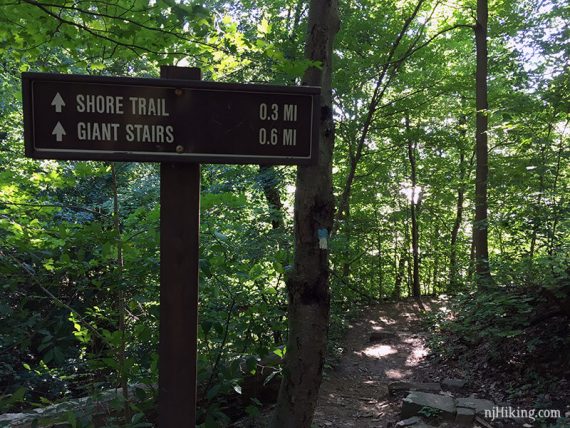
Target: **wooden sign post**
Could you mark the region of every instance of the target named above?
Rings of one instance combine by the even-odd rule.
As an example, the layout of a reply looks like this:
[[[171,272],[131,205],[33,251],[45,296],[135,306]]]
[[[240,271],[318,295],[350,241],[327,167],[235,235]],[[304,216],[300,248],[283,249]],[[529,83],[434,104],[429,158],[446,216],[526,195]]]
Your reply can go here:
[[[200,163],[275,164],[307,165],[317,163],[320,88],[215,83],[201,81],[200,69],[165,66],[161,68],[161,79],[147,79],[23,73],[24,127],[26,156],[40,159],[132,161],[161,162],[160,175],[160,317],[159,360],[159,424],[161,428],[183,428],[195,426],[199,264]]]
[[[197,344],[199,272],[200,185],[200,163],[180,163],[162,162],[160,168],[160,317],[159,344],[159,427],[194,427],[196,418]],[[161,77],[197,80],[202,79],[200,69],[192,68],[161,67]]]

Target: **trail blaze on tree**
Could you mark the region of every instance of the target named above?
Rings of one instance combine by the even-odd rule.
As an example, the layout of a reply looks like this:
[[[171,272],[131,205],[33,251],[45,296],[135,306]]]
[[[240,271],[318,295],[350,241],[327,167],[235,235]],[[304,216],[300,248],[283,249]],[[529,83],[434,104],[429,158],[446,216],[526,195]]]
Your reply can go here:
[[[272,427],[310,427],[317,401],[325,358],[330,306],[329,283],[329,251],[319,247],[319,230],[326,230],[328,234],[332,230],[334,203],[332,180],[332,160],[334,144],[334,131],[331,82],[332,76],[332,48],[335,36],[339,28],[337,0],[312,0],[309,8],[308,31],[305,52],[306,59],[320,62],[320,67],[309,67],[303,78],[304,85],[321,86],[321,122],[318,166],[298,167],[295,200],[295,245],[294,266],[287,279],[289,328],[284,371],[276,409],[272,421]]]

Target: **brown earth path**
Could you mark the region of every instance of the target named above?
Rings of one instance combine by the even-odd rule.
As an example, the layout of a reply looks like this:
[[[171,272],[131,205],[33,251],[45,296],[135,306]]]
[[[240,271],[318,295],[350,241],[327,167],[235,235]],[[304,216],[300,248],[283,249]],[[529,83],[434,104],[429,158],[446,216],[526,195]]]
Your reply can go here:
[[[333,370],[328,372],[321,387],[318,406],[316,411],[313,425],[317,427],[340,427],[375,428],[391,426],[399,420],[401,397],[390,397],[388,393],[388,383],[396,381],[418,381],[427,350],[419,321],[420,308],[413,300],[393,303],[384,303],[369,307],[349,328],[342,343],[343,353]]]

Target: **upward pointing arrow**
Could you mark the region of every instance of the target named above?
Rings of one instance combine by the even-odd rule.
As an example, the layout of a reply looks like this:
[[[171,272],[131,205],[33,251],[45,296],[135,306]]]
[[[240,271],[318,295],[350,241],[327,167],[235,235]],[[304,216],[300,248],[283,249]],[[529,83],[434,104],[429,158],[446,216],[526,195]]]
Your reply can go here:
[[[56,141],[58,142],[62,142],[63,140],[63,135],[66,135],[66,133],[60,122],[57,122],[57,123],[52,132],[52,135],[56,135]]]
[[[58,113],[61,113],[62,111],[62,107],[64,107],[66,105],[58,91],[53,99],[51,103],[51,105],[55,107],[55,111]]]

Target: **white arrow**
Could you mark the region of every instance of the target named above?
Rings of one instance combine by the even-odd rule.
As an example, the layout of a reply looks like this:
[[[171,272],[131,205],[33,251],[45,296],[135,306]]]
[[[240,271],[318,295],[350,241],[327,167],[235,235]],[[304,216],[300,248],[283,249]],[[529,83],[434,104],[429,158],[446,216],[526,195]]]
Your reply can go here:
[[[66,135],[66,133],[60,122],[57,122],[57,123],[55,127],[52,132],[52,135],[56,135],[56,141],[60,142],[63,141],[63,135]]]
[[[55,96],[51,103],[51,105],[55,107],[55,111],[58,113],[61,113],[62,111],[62,107],[64,107],[66,105],[58,91]]]

